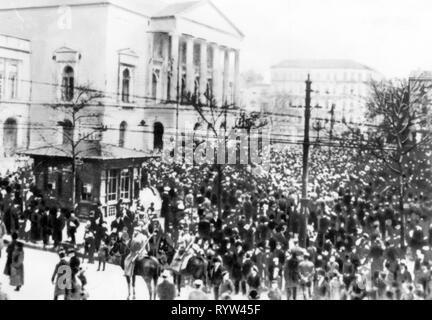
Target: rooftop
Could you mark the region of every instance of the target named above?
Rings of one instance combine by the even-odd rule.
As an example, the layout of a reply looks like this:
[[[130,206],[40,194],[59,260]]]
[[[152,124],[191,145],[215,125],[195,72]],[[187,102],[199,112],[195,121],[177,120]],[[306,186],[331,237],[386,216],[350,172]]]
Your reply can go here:
[[[272,66],[271,68],[281,68],[304,69],[345,69],[368,70],[374,70],[367,66],[352,60],[344,60],[334,59],[324,60],[302,59],[295,59],[293,60],[285,60],[277,64]]]
[[[196,5],[202,1],[191,1],[187,2],[184,2],[174,3],[167,6],[160,11],[158,11],[155,15],[154,13],[154,17],[162,17],[173,16],[183,12]]]
[[[81,143],[78,147],[79,150],[75,153],[78,157],[84,160],[110,160],[133,159],[142,159],[154,157],[155,156],[145,152],[124,148],[109,144],[103,143],[94,143],[88,142],[86,143]],[[64,145],[45,146],[39,148],[31,149],[20,152],[21,154],[32,157],[36,156],[47,157],[72,158],[72,147],[69,143]]]

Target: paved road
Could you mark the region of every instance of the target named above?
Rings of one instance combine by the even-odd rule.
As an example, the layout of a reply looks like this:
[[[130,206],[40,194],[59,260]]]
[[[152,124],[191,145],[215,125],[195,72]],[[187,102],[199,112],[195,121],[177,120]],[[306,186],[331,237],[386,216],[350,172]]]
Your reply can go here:
[[[3,271],[6,259],[4,250],[0,261],[0,281],[3,285],[3,289],[9,296],[10,300],[51,300],[53,297],[54,288],[50,280],[55,266],[58,260],[58,255],[54,253],[37,250],[36,249],[24,248],[25,257],[24,264],[25,272],[24,285],[20,292],[15,292],[13,288],[9,286],[9,281],[7,277],[3,275]],[[88,290],[90,294],[90,299],[103,300],[124,300],[127,296],[127,285],[120,266],[111,265],[107,264],[105,272],[97,272],[97,264],[83,264],[86,271],[88,282]],[[142,279],[137,279],[136,298],[140,300],[148,299],[148,294],[146,291],[146,285]]]
[[[24,257],[24,285],[19,292],[15,292],[13,287],[9,286],[9,279],[3,273],[4,267],[6,260],[6,254],[4,249],[0,260],[0,281],[2,284],[2,290],[8,294],[10,300],[53,300],[54,287],[51,282],[51,277],[55,266],[58,261],[58,255],[54,253],[26,247],[24,250],[25,259]],[[90,295],[90,300],[125,300],[127,297],[127,284],[123,272],[119,266],[107,264],[105,271],[97,271],[97,263],[93,264],[84,263],[83,266],[86,270],[88,284],[87,288]],[[136,278],[136,300],[148,300],[149,297],[146,285],[142,278]],[[182,289],[178,299],[187,299],[190,290],[190,286]],[[244,297],[238,296],[234,296],[234,300],[244,300]],[[264,298],[266,294],[261,294]]]

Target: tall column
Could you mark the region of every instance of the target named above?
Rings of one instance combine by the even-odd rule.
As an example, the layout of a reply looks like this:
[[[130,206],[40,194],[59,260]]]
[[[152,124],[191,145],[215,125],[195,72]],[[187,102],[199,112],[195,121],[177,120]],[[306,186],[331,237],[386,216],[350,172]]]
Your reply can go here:
[[[234,75],[234,102],[235,106],[240,106],[240,55],[239,50],[235,50],[235,56]]]
[[[207,78],[208,74],[207,65],[207,43],[203,40],[201,40],[200,45],[200,94],[200,98],[203,103],[205,103],[206,99],[204,95],[206,91],[207,85]]]
[[[179,36],[176,34],[170,34],[170,39],[171,43],[170,47],[171,71],[170,94],[170,100],[175,101],[180,98],[178,96],[178,91],[180,92],[180,88],[179,90],[178,89],[181,84],[178,80],[179,74]]]
[[[162,85],[162,89],[161,98],[164,100],[168,98],[168,77],[170,69],[170,61],[169,63],[170,55],[169,49],[170,45],[170,40],[168,39],[170,38],[165,35],[164,34],[162,51],[163,53],[163,66],[161,74]]]
[[[151,96],[152,94],[152,87],[153,69],[154,49],[154,34],[153,32],[149,32],[147,33],[148,37],[148,58],[147,75],[147,79],[146,92],[147,96]]]
[[[212,63],[213,69],[212,79],[213,85],[212,92],[213,90],[213,97],[216,102],[216,104],[220,107],[222,99],[221,84],[221,82],[220,57],[220,49],[218,45],[216,44],[212,44],[213,55],[213,59]]]
[[[227,103],[229,104],[230,103],[229,94],[229,90],[230,70],[230,51],[227,47],[224,50],[224,62],[223,81],[223,104]]]
[[[186,92],[189,93],[193,93],[195,85],[194,86],[195,79],[195,75],[193,62],[194,52],[194,45],[193,38],[187,35],[186,40]]]

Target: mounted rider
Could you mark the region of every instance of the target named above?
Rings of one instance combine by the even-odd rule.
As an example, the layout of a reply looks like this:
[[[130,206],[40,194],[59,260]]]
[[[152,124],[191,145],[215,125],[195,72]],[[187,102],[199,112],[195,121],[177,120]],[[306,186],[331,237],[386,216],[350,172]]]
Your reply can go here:
[[[148,255],[147,245],[150,239],[150,237],[143,231],[141,226],[136,226],[134,230],[132,238],[129,243],[129,247],[130,251],[129,255],[125,259],[124,266],[124,270],[125,276],[132,277],[134,273],[135,263],[136,260],[141,260]]]

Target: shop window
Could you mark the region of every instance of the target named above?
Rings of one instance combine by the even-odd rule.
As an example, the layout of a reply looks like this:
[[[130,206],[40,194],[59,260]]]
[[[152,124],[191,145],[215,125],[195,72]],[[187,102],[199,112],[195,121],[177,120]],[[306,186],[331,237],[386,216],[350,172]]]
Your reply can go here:
[[[118,199],[118,170],[108,170],[107,181],[107,200],[110,201],[117,201]]]
[[[125,169],[121,171],[120,178],[120,199],[130,199],[130,174],[129,169]]]

